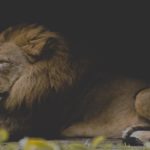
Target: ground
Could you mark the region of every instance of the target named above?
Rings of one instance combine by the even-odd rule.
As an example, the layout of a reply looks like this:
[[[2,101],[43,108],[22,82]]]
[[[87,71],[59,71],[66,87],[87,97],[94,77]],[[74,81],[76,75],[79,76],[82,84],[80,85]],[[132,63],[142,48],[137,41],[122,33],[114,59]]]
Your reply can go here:
[[[121,141],[122,140],[106,140],[100,144],[97,148],[93,149],[95,148],[90,148],[92,140],[90,139],[72,139],[74,140],[70,139],[72,140],[62,140],[54,141],[50,141],[48,142],[52,143],[50,142],[57,143],[56,145],[58,145],[62,148],[58,149],[57,148],[51,149],[42,149],[45,150],[146,150],[150,149],[150,148],[142,147],[124,146]],[[0,146],[0,150],[17,150],[18,148],[18,143],[14,142],[10,142],[10,143],[1,144]],[[26,150],[33,150],[31,149],[23,149]],[[37,150],[43,150],[40,148],[38,149]],[[84,147],[80,146],[83,145],[84,146],[86,147]],[[79,144],[81,143],[81,145]],[[37,149],[33,149],[35,150]]]

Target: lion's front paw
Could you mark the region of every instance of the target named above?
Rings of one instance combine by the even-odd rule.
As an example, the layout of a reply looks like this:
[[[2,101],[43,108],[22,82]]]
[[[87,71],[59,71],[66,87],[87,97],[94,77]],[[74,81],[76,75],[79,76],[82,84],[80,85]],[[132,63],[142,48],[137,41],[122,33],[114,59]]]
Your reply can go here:
[[[135,146],[143,146],[145,142],[146,142],[150,141],[150,126],[133,126],[128,128],[124,131],[123,132],[122,136],[123,140],[123,143],[128,145]]]

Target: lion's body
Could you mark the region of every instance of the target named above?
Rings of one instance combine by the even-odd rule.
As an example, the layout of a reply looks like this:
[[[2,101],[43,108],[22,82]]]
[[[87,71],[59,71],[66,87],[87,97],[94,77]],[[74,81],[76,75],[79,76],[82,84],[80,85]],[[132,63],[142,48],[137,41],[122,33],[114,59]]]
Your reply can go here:
[[[117,77],[119,78],[112,78],[108,79],[108,78],[102,80],[98,80],[92,88],[88,90],[84,100],[86,101],[82,107],[81,106],[82,112],[85,116],[84,121],[81,122],[74,125],[67,129],[66,130],[65,132],[67,136],[88,136],[92,137],[96,135],[102,135],[113,138],[120,138],[123,130],[132,125],[144,123],[140,117],[138,115],[135,108],[135,97],[138,92],[142,89],[147,87],[148,85],[146,83],[139,80],[132,79],[128,78],[121,78]]]
[[[10,28],[1,33],[0,38],[0,98],[2,99],[0,103],[0,127],[5,127],[11,134],[12,138],[16,138],[24,136],[41,136],[50,137],[59,136],[86,137],[99,135],[103,135],[110,137],[120,138],[124,129],[134,125],[140,125],[147,126],[150,115],[149,106],[150,106],[149,97],[149,83],[143,80],[117,76],[112,76],[106,75],[89,67],[91,62],[73,59],[63,39],[58,34],[51,32],[41,26],[31,25],[27,26],[23,26]],[[147,89],[146,91],[142,89]]]

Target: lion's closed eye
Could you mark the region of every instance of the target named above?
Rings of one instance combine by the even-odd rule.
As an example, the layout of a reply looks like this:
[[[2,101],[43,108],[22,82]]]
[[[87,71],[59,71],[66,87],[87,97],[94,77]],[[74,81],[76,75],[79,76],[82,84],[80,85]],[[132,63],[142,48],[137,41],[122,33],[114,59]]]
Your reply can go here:
[[[6,69],[10,66],[10,63],[8,62],[0,62],[0,71],[4,71]]]

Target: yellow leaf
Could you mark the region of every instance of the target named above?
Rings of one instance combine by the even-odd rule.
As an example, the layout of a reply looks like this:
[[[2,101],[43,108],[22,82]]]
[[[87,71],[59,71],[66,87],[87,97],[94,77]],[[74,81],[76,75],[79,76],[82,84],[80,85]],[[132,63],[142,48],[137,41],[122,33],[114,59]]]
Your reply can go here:
[[[9,136],[9,133],[7,132],[8,131],[2,128],[0,128],[0,142],[4,142],[8,140]]]
[[[95,137],[92,141],[91,145],[94,149],[95,148],[97,147],[105,141],[105,137],[103,136],[99,136]]]
[[[83,144],[77,143],[73,143],[68,145],[66,150],[87,150],[86,146]]]
[[[59,145],[53,142],[50,142],[44,139],[40,138],[25,138],[21,140],[20,140],[19,144],[22,149],[25,150],[60,150],[60,149]]]

